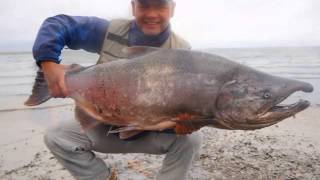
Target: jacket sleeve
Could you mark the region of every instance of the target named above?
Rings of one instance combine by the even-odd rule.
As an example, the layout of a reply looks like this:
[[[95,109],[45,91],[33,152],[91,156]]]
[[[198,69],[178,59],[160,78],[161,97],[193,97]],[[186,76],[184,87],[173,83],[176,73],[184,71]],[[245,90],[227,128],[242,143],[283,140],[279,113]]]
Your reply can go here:
[[[35,42],[33,46],[33,56],[39,66],[42,60],[52,60],[59,64],[61,60],[60,57],[62,49],[66,46],[71,49],[82,49],[90,52],[94,52],[98,53],[102,47],[103,42],[106,31],[108,27],[109,23],[108,21],[100,18],[94,17],[77,16],[57,15],[46,19],[41,26],[36,38]]]

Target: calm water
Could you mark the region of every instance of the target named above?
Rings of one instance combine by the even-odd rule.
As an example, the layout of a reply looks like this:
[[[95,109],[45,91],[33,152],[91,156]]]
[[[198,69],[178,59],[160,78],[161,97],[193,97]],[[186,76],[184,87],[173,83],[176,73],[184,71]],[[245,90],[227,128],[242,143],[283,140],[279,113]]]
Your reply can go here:
[[[315,91],[311,94],[298,93],[294,94],[295,99],[298,98],[302,98],[310,100],[314,104],[320,104],[320,47],[307,48],[273,48],[227,49],[206,49],[205,51],[220,55],[241,63],[247,65],[265,72],[280,76],[306,81],[314,85]],[[0,70],[0,110],[11,109],[15,107],[23,107],[21,101],[14,102],[18,99],[25,99],[30,93],[37,67],[35,65],[31,53],[0,53],[0,59],[1,63]],[[94,64],[98,57],[97,55],[88,53],[81,51],[65,51],[63,54],[63,62],[67,64],[75,62],[85,65]]]

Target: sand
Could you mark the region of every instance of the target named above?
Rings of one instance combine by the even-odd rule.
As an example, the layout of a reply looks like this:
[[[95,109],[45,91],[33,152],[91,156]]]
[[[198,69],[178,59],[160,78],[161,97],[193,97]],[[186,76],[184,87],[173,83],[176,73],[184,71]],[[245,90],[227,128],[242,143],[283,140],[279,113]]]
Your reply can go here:
[[[200,153],[195,160],[192,168],[189,174],[189,179],[209,180],[210,179],[286,179],[299,179],[313,180],[320,179],[320,123],[319,119],[320,113],[320,105],[315,104],[301,113],[297,114],[296,118],[290,118],[275,125],[261,130],[251,131],[236,131],[220,130],[212,128],[205,128],[201,129],[204,139]],[[0,112],[1,121],[0,144],[0,179],[4,179],[23,180],[27,179],[38,180],[61,179],[73,179],[71,175],[61,166],[45,146],[43,142],[43,135],[46,128],[62,121],[72,119],[73,105],[63,105],[56,108],[52,108],[48,105],[38,110],[18,108],[15,110]],[[111,166],[116,169],[121,180],[132,179],[136,180],[141,179],[153,179],[156,173],[160,168],[163,155],[159,156],[143,154],[118,154],[114,155],[97,153],[97,155],[101,157]]]

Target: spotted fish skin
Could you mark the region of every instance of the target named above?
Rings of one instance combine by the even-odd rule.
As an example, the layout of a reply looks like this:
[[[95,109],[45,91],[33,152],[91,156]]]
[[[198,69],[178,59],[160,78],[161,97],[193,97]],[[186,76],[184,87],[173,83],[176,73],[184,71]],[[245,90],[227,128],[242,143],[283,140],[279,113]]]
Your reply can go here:
[[[144,130],[161,130],[169,128],[175,128],[176,132],[182,134],[190,133],[204,126],[211,126],[223,129],[231,129],[254,130],[272,125],[305,109],[310,105],[308,101],[301,101],[285,108],[274,108],[277,104],[296,91],[312,92],[312,85],[304,82],[270,75],[213,54],[188,50],[178,50],[141,47],[133,47],[126,49],[129,58],[84,68],[78,65],[73,65],[66,74],[65,79],[70,98],[74,99],[77,107],[86,113],[88,117],[80,119],[85,127],[93,123],[86,122],[89,116],[98,122],[124,127],[116,132]],[[28,105],[36,105],[45,101],[48,97],[44,100],[36,94],[48,94],[34,92],[26,103]]]

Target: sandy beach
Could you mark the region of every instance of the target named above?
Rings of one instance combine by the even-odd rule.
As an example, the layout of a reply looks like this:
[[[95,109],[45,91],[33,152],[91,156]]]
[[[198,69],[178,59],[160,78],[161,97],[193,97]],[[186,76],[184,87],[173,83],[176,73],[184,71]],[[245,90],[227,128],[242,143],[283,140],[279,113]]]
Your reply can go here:
[[[254,131],[230,131],[211,128],[201,128],[204,138],[201,151],[195,160],[188,179],[197,180],[242,180],[267,180],[272,179],[287,180],[315,180],[320,179],[320,80],[320,53],[319,48],[277,48],[255,49],[213,49],[209,51],[272,74],[297,79],[311,83],[314,87],[314,92],[309,94],[303,93],[296,93],[288,99],[289,104],[299,99],[307,99],[312,103],[311,107],[296,115],[296,118],[290,118],[270,127]],[[69,173],[60,165],[46,147],[43,141],[43,136],[46,129],[63,121],[73,120],[73,102],[69,99],[53,99],[40,106],[30,108],[22,105],[31,91],[31,89],[37,68],[33,62],[31,53],[0,53],[0,58],[3,63],[0,69],[0,180],[48,180],[73,179]],[[120,180],[134,180],[153,179],[160,168],[163,156],[140,154],[106,154],[96,153],[108,164],[117,170]],[[94,63],[97,57],[87,53],[70,51],[64,54],[64,62],[67,64],[75,61],[85,66]]]
[[[204,139],[200,153],[193,163],[193,167],[189,174],[189,178],[202,180],[213,179],[299,179],[313,180],[320,179],[320,123],[319,119],[320,111],[320,105],[316,104],[301,113],[297,114],[296,118],[290,118],[273,126],[261,130],[251,131],[236,131],[220,130],[212,128],[205,128],[201,129]],[[66,100],[61,107],[51,108],[50,102],[39,109],[23,109],[6,112],[1,112],[1,125],[2,129],[0,133],[1,137],[0,152],[0,179],[13,180],[17,180],[34,179],[38,180],[61,179],[72,179],[72,177],[56,160],[44,145],[43,139],[43,135],[46,128],[62,121],[68,120],[72,120],[73,112],[73,106],[68,104]],[[102,157],[108,164],[116,169],[121,180],[132,179],[136,180],[141,179],[152,179],[160,168],[163,156],[148,155],[142,154],[105,154],[97,153],[97,155]]]

